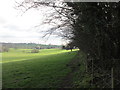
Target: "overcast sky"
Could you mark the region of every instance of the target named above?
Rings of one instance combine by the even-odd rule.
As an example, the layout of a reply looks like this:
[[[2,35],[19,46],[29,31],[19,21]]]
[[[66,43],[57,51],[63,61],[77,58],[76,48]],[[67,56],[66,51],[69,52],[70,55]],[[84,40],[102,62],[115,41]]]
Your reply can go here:
[[[42,11],[40,10],[36,10],[34,9],[30,10],[23,14],[20,10],[17,10],[13,7],[15,7],[15,0],[2,0],[0,2],[0,42],[7,42],[24,43],[36,43],[47,44],[51,44],[60,45],[64,43],[62,42],[61,38],[56,37],[52,36],[46,41],[45,37],[44,39],[43,37],[42,39],[43,33],[40,32],[42,31],[50,29],[48,25],[44,26],[44,25],[38,28],[35,28],[36,25],[40,25],[43,21],[45,19],[45,15],[44,13],[46,12],[45,7]],[[19,0],[16,0],[17,1]]]

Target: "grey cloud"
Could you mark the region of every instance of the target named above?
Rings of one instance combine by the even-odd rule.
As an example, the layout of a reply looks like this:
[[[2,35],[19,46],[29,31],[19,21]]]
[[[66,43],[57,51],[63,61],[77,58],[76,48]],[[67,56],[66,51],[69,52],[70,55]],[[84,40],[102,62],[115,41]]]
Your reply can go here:
[[[3,27],[3,28],[7,28],[11,30],[18,30],[20,28],[14,25],[6,25],[4,26]]]
[[[18,38],[16,36],[8,35],[1,35],[0,38]]]
[[[6,22],[6,20],[0,17],[0,24],[5,24]]]
[[[19,36],[7,35],[1,35],[0,38],[39,38],[39,36]]]

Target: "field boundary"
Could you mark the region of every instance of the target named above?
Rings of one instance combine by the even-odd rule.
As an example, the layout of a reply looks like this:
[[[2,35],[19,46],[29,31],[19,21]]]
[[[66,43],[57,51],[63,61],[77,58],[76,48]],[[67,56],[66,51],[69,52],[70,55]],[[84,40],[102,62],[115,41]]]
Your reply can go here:
[[[78,54],[79,56],[79,50],[77,53],[67,65],[66,63],[66,67],[70,68],[71,70],[62,80],[62,82],[60,86],[62,88],[72,88],[73,86],[73,80],[72,80],[74,76],[74,72],[77,72],[79,68],[78,68],[80,64],[78,63],[79,61]]]

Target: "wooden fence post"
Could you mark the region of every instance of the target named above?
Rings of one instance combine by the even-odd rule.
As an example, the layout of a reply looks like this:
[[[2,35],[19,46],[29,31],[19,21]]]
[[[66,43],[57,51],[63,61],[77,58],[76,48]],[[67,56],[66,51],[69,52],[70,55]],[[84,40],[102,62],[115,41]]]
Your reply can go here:
[[[112,90],[113,90],[114,86],[114,68],[112,66],[111,71],[111,86]]]

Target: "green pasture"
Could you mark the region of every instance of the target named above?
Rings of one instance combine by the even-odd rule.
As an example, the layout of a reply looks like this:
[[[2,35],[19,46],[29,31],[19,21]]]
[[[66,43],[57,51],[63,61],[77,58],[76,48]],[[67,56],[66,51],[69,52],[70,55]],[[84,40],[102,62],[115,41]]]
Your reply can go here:
[[[0,62],[4,63],[17,61],[28,60],[34,58],[44,57],[45,56],[58,54],[66,52],[70,52],[69,51],[57,49],[43,49],[38,52],[40,53],[31,53],[31,50],[33,49],[11,49],[9,50],[11,51],[2,53],[2,61]]]
[[[29,53],[32,51],[29,49],[11,49],[9,50],[11,51],[2,53],[2,62],[1,61],[0,63],[2,63],[2,79],[3,88],[51,88],[49,87],[55,88],[60,87],[60,83],[61,83],[64,76],[66,76],[66,74],[70,72],[70,68],[66,67],[66,64],[72,59],[73,59],[76,54],[76,50],[75,49],[72,53],[70,50],[52,49],[43,49],[38,52],[40,53]]]

